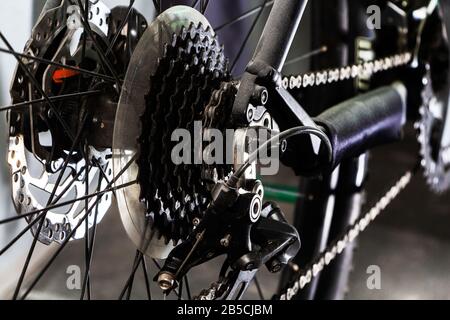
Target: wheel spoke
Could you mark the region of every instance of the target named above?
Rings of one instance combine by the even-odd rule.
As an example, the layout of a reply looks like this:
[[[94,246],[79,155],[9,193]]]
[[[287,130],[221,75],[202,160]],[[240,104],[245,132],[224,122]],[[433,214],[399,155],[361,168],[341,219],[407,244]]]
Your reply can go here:
[[[112,77],[102,74],[94,72],[84,69],[64,64],[45,59],[25,54],[17,52],[11,49],[12,50],[3,49],[5,48],[0,48],[0,52],[6,53],[14,56],[31,60],[58,67],[65,69],[71,70],[84,74],[100,78],[106,81],[113,82],[117,81]]]
[[[125,16],[125,17],[121,23],[113,39],[109,45],[106,51],[106,54],[104,55],[108,56],[111,53],[113,48],[117,41],[123,29],[128,22],[129,16],[131,13],[133,9],[133,6],[135,2],[135,0],[130,0],[129,5],[127,9],[127,13]],[[155,7],[156,9],[156,0],[154,0]],[[159,12],[159,9],[156,10]]]
[[[143,272],[145,280],[146,289],[148,300],[152,300],[151,290],[149,278],[147,270],[146,259],[144,255],[142,260],[141,260]]]
[[[50,205],[45,208],[40,210],[35,210],[35,211],[20,215],[17,215],[13,217],[5,219],[0,221],[0,225],[6,223],[18,220],[39,213],[38,217],[28,223],[26,227],[7,244],[0,252],[0,256],[5,252],[17,241],[41,218],[46,210],[51,210]],[[81,175],[82,171],[80,170],[79,172],[70,182],[60,194],[52,203],[53,204],[57,203],[62,196],[66,193],[77,178]]]
[[[201,0],[201,10],[200,10],[202,14],[205,14],[206,11],[209,3],[209,0]]]
[[[0,251],[0,256],[2,255],[15,243],[29,230],[31,229],[34,224],[38,221],[41,216],[41,215],[31,223],[27,224],[27,226],[18,234],[1,250]]]
[[[67,124],[62,117],[58,111],[57,111],[55,106],[34,76],[20,58],[16,55],[14,55],[21,68],[27,75],[34,86],[39,92],[48,104],[51,110],[55,115],[57,119],[61,125],[64,131],[73,143],[74,137]],[[0,37],[10,51],[14,51],[10,44],[4,36],[2,32],[0,32]]]
[[[102,198],[103,194],[100,194],[91,206],[85,213],[77,224],[58,248],[56,252],[52,256],[44,267],[38,274],[21,298],[21,299],[25,299],[26,297],[31,291],[39,281],[60,253],[65,247],[69,241],[74,235],[83,222],[88,218],[89,214]],[[122,175],[132,164],[135,160],[136,156],[135,156],[125,165],[114,179],[107,186],[109,189]]]
[[[132,290],[134,282],[135,276],[136,270],[137,272],[137,268],[141,263],[141,262],[143,259],[143,254],[141,253],[137,250],[137,253],[134,264],[135,263],[137,265],[133,272],[131,276],[131,280],[128,287],[126,296],[126,300],[130,300]]]
[[[83,17],[85,17],[87,13],[83,7],[81,3],[81,0],[77,0],[78,5],[80,9],[82,18],[80,19],[82,23],[84,28],[91,39],[95,49],[99,57],[104,68],[108,70],[116,81],[117,89],[118,93],[120,93],[121,83],[119,78],[117,74],[105,54],[101,49],[93,32],[90,26],[88,21]]]
[[[131,290],[134,279],[134,276],[141,262],[142,257],[143,257],[142,253],[138,250],[136,250],[136,252],[133,264],[132,270],[128,278],[127,279],[126,283],[120,294],[119,299],[120,300],[122,300],[126,292],[127,296],[127,300],[128,300],[131,293]]]
[[[192,300],[192,298],[189,282],[187,274],[184,278],[185,281],[186,291],[188,299],[188,300]]]
[[[269,0],[265,0],[251,26],[234,60],[231,66],[231,72],[233,72],[236,65],[243,52],[244,48],[245,48],[248,41],[261,16],[268,1]]]
[[[153,263],[154,263],[158,270],[162,269],[161,268],[161,267],[157,261],[156,259],[152,258]]]
[[[93,252],[95,241],[97,225],[98,211],[98,204],[99,206],[98,202],[95,208],[95,210],[94,219],[92,229],[92,233],[89,245],[88,262],[87,268],[86,268],[83,280],[83,284],[81,298],[82,300],[84,296],[84,291],[86,290],[88,275],[90,278],[90,268],[92,261]],[[100,180],[98,184],[97,190],[99,190],[101,184]]]
[[[231,20],[221,25],[220,25],[213,29],[217,32],[224,28],[243,20],[244,20],[258,13],[263,10],[264,7],[273,5],[274,1],[270,0],[250,10]]]
[[[156,0],[153,0],[154,7],[156,12],[158,13],[156,14],[160,14],[161,12],[161,5],[160,1]]]
[[[298,57],[292,59],[284,63],[284,67],[301,61],[317,55],[323,53],[327,52],[328,48],[327,46],[323,46],[315,50],[309,52]]]
[[[264,296],[262,288],[257,277],[255,275],[254,282],[258,292],[259,298],[262,300],[266,300]]]
[[[69,99],[76,97],[80,97],[97,95],[101,93],[101,91],[99,90],[91,90],[93,91],[80,92],[76,93],[66,94],[54,96],[49,96],[50,101],[57,101]],[[31,101],[22,102],[5,106],[0,107],[0,112],[6,111],[14,109],[20,109],[26,106],[28,106],[43,103],[46,101],[43,97],[42,99],[30,100]]]
[[[86,41],[87,41],[86,37],[83,37],[82,44],[82,50],[81,61],[84,61],[86,52]],[[87,21],[88,21],[88,16],[89,4],[89,0],[85,0],[84,13],[85,11],[84,20]]]
[[[108,183],[110,183],[110,181],[106,174],[106,173],[100,164],[97,160],[98,159],[92,158],[93,163],[97,166],[103,179]],[[116,197],[116,194],[114,189],[113,194],[113,196]]]
[[[104,190],[93,193],[86,196],[81,196],[81,197],[63,202],[50,205],[45,208],[32,211],[19,215],[5,219],[0,221],[0,225],[24,218],[30,216],[41,213],[45,211],[54,209],[69,205],[77,202],[96,197],[101,196],[105,194],[129,187],[137,183],[139,181],[135,180],[130,182],[114,187],[105,188]]]
[[[46,210],[42,215],[39,221],[39,224],[35,233],[32,244],[29,251],[26,259],[21,273],[14,292],[13,301],[17,299],[22,284],[32,256],[40,234],[45,221],[48,210]],[[56,193],[56,191],[60,184],[63,176],[66,169],[79,140],[80,140],[87,117],[87,113],[83,120],[79,130],[75,139],[71,146],[69,154],[66,157],[52,191],[46,205],[47,206],[51,204]]]
[[[85,274],[84,278],[82,291],[81,296],[81,300],[83,300],[86,291],[88,301],[91,299],[91,294],[90,271],[90,262],[89,229],[89,224],[87,219],[84,224],[85,226],[85,235],[84,239],[85,245]],[[89,195],[89,163],[88,150],[86,142],[85,143],[85,182],[84,180],[85,188],[85,196]],[[85,199],[85,210],[87,210],[89,203],[89,199]]]
[[[194,0],[191,6],[192,8],[196,8],[197,4],[198,6],[199,0]]]

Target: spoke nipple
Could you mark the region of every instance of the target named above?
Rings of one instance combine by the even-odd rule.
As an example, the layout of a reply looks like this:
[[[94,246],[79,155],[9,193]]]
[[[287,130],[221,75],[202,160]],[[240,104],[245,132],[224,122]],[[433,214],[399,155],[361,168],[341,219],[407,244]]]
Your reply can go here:
[[[170,289],[173,288],[175,282],[175,278],[173,274],[167,272],[163,272],[159,274],[158,279],[158,283],[161,289],[165,291]]]

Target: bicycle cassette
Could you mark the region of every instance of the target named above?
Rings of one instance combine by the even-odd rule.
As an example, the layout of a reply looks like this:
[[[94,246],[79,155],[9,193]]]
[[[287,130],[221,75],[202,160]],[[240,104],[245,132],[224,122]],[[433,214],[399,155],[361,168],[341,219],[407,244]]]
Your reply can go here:
[[[116,175],[131,161],[133,162],[118,181],[119,185],[137,180],[137,184],[118,192],[118,204],[123,223],[131,239],[144,252],[156,258],[164,258],[179,241],[185,239],[201,218],[209,202],[209,193],[207,184],[202,177],[203,165],[187,164],[176,165],[171,159],[171,151],[176,143],[171,136],[175,129],[183,129],[190,133],[194,130],[195,123],[200,124],[200,130],[205,124],[217,123],[217,128],[225,126],[226,122],[224,118],[232,113],[222,109],[222,105],[232,107],[219,93],[212,99],[213,94],[224,81],[228,81],[227,62],[215,34],[206,18],[196,10],[186,6],[175,6],[160,14],[144,34],[131,60],[125,81],[116,119],[114,134],[114,171]],[[206,115],[213,108],[217,108],[221,121],[211,121]],[[223,179],[226,175],[228,170],[220,170],[216,178]],[[234,100],[234,86],[229,85],[227,91]]]

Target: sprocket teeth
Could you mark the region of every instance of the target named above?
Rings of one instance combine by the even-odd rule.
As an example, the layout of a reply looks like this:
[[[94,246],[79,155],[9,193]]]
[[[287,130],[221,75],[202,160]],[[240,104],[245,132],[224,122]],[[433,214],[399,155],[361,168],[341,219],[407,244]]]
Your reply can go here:
[[[423,169],[423,174],[428,185],[433,192],[440,194],[446,191],[450,186],[450,171],[445,169],[445,164],[441,162],[440,157],[436,160],[433,156],[432,143],[432,134],[434,123],[437,120],[432,113],[429,106],[432,100],[434,94],[432,90],[431,80],[428,75],[428,79],[422,91],[422,97],[423,103],[419,110],[420,120],[416,122],[414,126],[417,132],[417,139],[419,143],[419,153],[421,157],[420,164]]]
[[[188,28],[183,27],[179,33],[172,36],[171,42],[165,45],[164,56],[159,59],[157,70],[150,78],[150,90],[146,96],[146,107],[141,119],[142,134],[137,140],[139,147],[139,158],[137,162],[139,166],[138,179],[141,189],[141,200],[148,204],[147,212],[156,212],[154,222],[154,228],[158,230],[158,237],[163,238],[167,244],[171,239],[174,243],[186,238],[193,226],[191,218],[202,214],[209,201],[198,201],[198,193],[208,194],[201,179],[201,166],[185,165],[173,165],[170,156],[171,146],[175,144],[170,139],[171,134],[175,128],[185,128],[192,131],[194,121],[202,119],[205,108],[214,89],[219,88],[220,83],[229,79],[222,49],[218,47],[218,43],[211,30],[200,25],[191,24]]]

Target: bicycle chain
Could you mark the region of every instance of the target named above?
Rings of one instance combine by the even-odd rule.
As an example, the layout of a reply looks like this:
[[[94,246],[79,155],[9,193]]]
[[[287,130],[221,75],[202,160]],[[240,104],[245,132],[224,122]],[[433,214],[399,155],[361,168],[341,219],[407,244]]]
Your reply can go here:
[[[285,288],[281,292],[277,297],[281,300],[290,300],[327,266],[340,254],[344,251],[347,246],[354,241],[359,234],[366,229],[368,225],[374,221],[378,216],[406,187],[409,184],[414,173],[414,169],[406,172],[372,208],[358,218],[353,224],[349,226],[344,234],[336,240],[316,258],[304,270],[298,271],[294,277],[295,279]]]
[[[353,224],[348,227],[346,232],[336,240],[304,269],[297,272],[293,277],[296,279],[292,281],[273,298],[275,299],[284,300],[289,300],[301,290],[342,252],[361,232],[365,230],[370,223],[374,221],[377,217],[406,187],[410,182],[415,170],[410,170],[405,173],[389,190],[365,215],[361,215]],[[363,77],[368,78],[374,74],[385,71],[408,64],[412,56],[410,52],[405,52],[374,60],[348,66],[296,75],[285,76],[282,80],[282,87],[285,89],[297,89],[328,84]],[[200,294],[193,299],[197,300],[213,300],[217,298],[217,293],[225,283],[226,279],[221,281],[212,283],[210,288],[202,290]]]
[[[392,69],[398,67],[406,65],[410,61],[412,56],[410,52],[405,52],[370,61],[360,63],[337,68],[330,69],[313,72],[309,72],[304,74],[285,76],[282,80],[282,87],[285,89],[297,89],[334,83],[336,82],[359,78],[369,78],[374,74]]]

